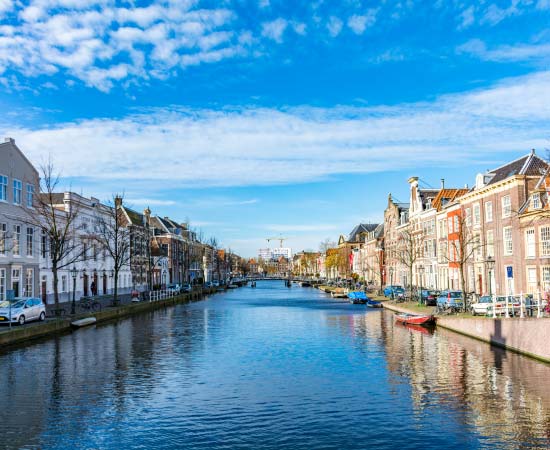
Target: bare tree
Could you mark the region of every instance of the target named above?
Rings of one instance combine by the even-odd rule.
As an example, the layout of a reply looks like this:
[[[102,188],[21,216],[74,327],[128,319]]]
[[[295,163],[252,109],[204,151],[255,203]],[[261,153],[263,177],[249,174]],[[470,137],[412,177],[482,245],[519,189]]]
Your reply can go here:
[[[80,209],[77,201],[70,201],[64,204],[64,198],[59,198],[65,194],[56,193],[61,176],[55,171],[54,164],[50,161],[40,167],[41,176],[40,185],[41,193],[34,198],[34,210],[30,212],[30,221],[45,233],[49,247],[46,252],[51,266],[53,278],[54,302],[57,309],[59,305],[59,290],[58,285],[59,271],[85,259],[85,252],[86,248],[78,234],[79,226]]]
[[[475,253],[483,247],[480,235],[473,232],[467,218],[462,214],[458,214],[454,216],[454,233],[449,234],[448,254],[443,257],[451,264],[455,264],[459,270],[460,278],[460,286],[463,297],[463,307],[466,311],[466,269],[468,264],[473,260]]]
[[[392,259],[406,267],[409,275],[409,290],[412,296],[413,286],[413,269],[418,260],[423,257],[423,240],[424,234],[422,231],[416,232],[411,229],[406,229],[399,232],[398,241],[393,255],[391,255]]]
[[[123,196],[118,194],[114,194],[112,204],[107,206],[101,215],[97,217],[98,231],[96,238],[99,243],[106,251],[113,261],[113,275],[114,281],[113,304],[118,305],[118,282],[119,274],[122,269],[130,264],[131,256],[131,232],[127,223],[123,208]]]
[[[336,247],[336,243],[329,238],[326,238],[325,240],[321,242],[319,248],[321,253],[325,254],[329,248],[330,249]]]

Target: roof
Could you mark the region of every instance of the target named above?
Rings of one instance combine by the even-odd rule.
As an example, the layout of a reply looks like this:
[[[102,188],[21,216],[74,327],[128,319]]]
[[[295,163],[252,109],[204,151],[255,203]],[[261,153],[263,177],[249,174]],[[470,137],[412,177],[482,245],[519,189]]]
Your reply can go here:
[[[548,165],[545,161],[536,155],[533,149],[529,154],[522,157],[497,168],[489,171],[487,175],[491,176],[491,179],[487,182],[488,185],[497,183],[515,175],[539,176],[547,169]]]
[[[457,199],[459,197],[466,194],[469,190],[465,188],[456,189],[455,187],[450,189],[441,189],[438,194],[435,198],[432,203],[432,207],[438,211],[440,211],[443,207]]]
[[[144,218],[143,214],[137,212],[125,206],[122,206],[128,217],[133,225],[137,225],[142,226],[144,225]]]
[[[379,225],[380,224],[366,224],[360,223],[352,230],[348,237],[347,242],[360,242],[360,238],[361,234],[365,234],[375,230]]]
[[[50,195],[54,205],[64,204],[64,193],[50,193],[52,194],[44,193],[40,193],[39,195],[41,199],[41,201],[45,202],[49,202],[50,199]]]

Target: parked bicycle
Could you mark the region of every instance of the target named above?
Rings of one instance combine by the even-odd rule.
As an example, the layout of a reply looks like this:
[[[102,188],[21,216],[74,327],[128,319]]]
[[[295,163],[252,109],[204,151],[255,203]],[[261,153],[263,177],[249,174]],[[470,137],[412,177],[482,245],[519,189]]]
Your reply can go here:
[[[101,304],[99,301],[91,299],[84,299],[86,300],[82,300],[77,304],[78,308],[82,311],[89,312],[97,312],[101,310],[102,308]]]

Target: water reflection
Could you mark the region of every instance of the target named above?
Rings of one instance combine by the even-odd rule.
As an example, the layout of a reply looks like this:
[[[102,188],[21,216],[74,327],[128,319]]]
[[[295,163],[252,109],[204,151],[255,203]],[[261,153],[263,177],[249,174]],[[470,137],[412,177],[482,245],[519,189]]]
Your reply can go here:
[[[443,330],[432,333],[422,328],[395,325],[392,314],[329,298],[314,289],[259,283],[257,289],[243,289],[211,297],[208,301],[169,308],[2,353],[0,387],[4,404],[0,416],[4,433],[0,448],[190,448],[311,449],[396,448],[419,448],[429,442],[433,448],[547,448],[550,443],[550,407],[549,366]]]

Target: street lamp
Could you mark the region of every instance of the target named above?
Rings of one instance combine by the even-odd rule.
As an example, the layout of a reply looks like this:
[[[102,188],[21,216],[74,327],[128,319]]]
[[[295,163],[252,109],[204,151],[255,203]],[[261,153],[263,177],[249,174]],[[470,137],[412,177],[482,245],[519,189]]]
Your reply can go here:
[[[495,260],[492,256],[488,256],[486,260],[488,276],[489,294],[490,295],[492,295],[492,275],[495,264]]]
[[[419,303],[423,305],[422,288],[423,276],[425,269],[423,265],[419,265],[418,269],[420,276],[420,298]]]
[[[73,316],[76,312],[75,294],[76,288],[76,279],[78,274],[78,270],[73,265],[73,267],[70,271],[73,281],[73,291],[72,300],[71,313]]]

